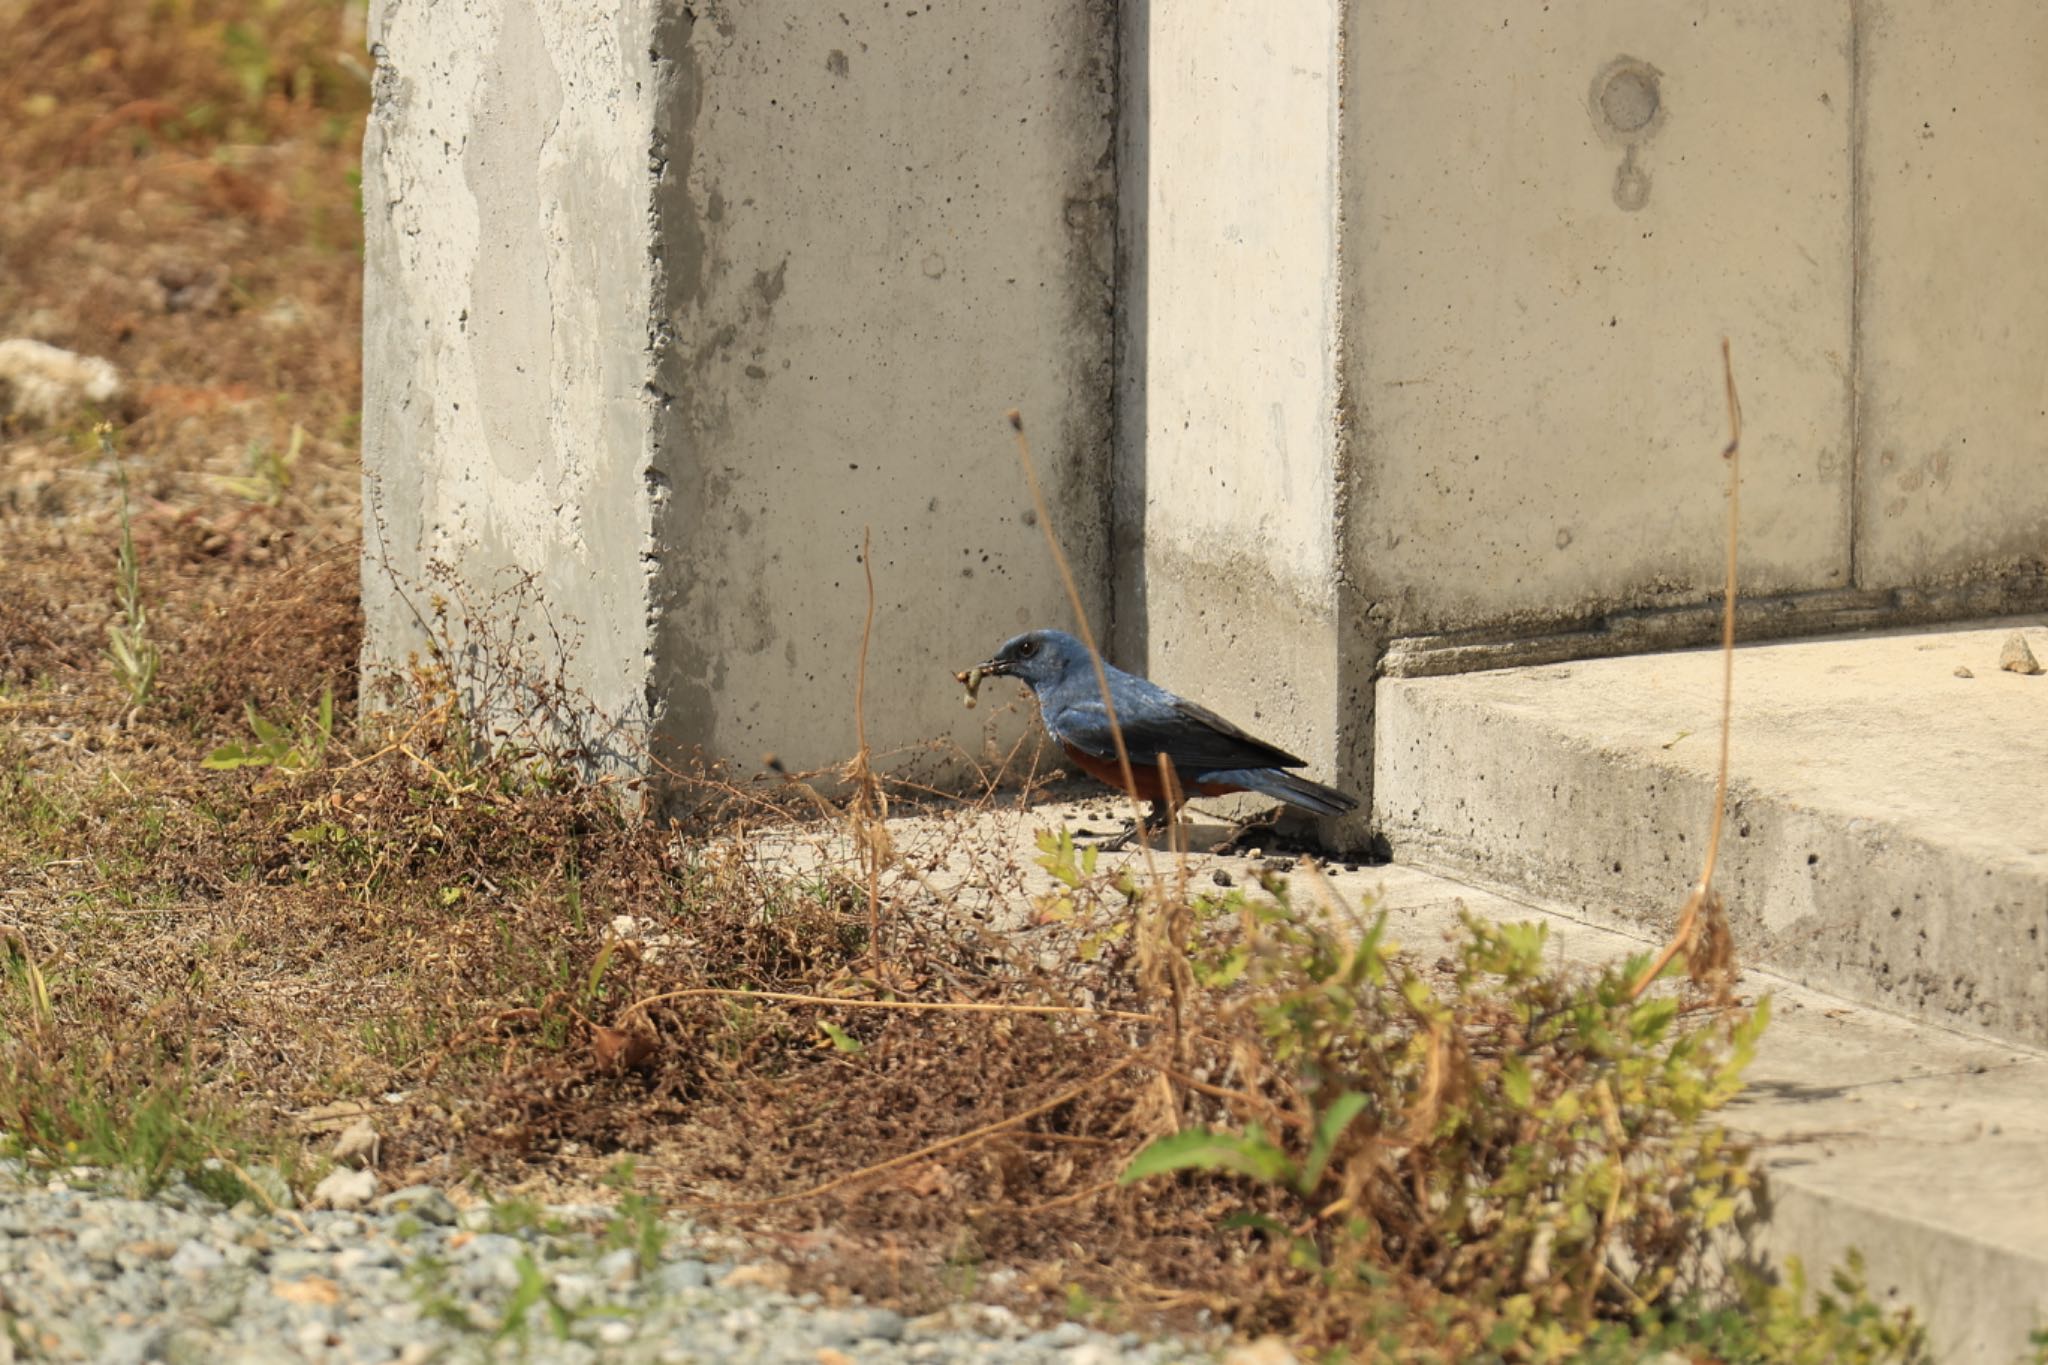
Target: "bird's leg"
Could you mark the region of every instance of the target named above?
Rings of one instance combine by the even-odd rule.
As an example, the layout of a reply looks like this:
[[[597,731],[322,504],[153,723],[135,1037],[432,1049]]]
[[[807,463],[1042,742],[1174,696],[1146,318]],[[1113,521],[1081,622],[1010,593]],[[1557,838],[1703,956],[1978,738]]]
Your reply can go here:
[[[1150,803],[1148,811],[1143,820],[1130,822],[1121,833],[1097,846],[1104,851],[1120,851],[1128,847],[1135,838],[1155,835],[1166,829],[1171,818],[1165,802],[1155,801]]]
[[[1226,838],[1211,846],[1210,852],[1216,854],[1230,854],[1240,852],[1254,836],[1272,834],[1284,807],[1276,807],[1271,810],[1236,823]]]

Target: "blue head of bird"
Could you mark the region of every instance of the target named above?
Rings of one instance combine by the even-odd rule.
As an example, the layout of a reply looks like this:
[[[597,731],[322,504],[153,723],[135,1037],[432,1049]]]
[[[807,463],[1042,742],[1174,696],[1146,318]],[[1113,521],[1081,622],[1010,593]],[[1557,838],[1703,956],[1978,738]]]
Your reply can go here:
[[[1017,678],[1039,691],[1058,682],[1073,669],[1090,667],[1087,646],[1073,636],[1057,630],[1035,630],[1011,638],[988,660],[977,667],[983,676],[1008,676]]]

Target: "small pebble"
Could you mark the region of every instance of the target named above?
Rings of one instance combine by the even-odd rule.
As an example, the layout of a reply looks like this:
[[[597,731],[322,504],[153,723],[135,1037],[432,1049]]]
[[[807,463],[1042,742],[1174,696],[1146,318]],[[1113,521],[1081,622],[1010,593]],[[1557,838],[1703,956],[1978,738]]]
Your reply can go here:
[[[339,1210],[357,1209],[366,1206],[375,1196],[378,1184],[377,1177],[372,1171],[338,1167],[320,1180],[312,1192],[311,1199],[314,1204]]]
[[[386,1214],[408,1213],[422,1222],[441,1225],[453,1225],[457,1212],[447,1197],[434,1187],[422,1185],[397,1190],[378,1199],[375,1206],[378,1212]]]
[[[1999,658],[1999,668],[2022,675],[2039,675],[2044,671],[2036,659],[2024,634],[2016,631],[2007,637],[2002,646]]]

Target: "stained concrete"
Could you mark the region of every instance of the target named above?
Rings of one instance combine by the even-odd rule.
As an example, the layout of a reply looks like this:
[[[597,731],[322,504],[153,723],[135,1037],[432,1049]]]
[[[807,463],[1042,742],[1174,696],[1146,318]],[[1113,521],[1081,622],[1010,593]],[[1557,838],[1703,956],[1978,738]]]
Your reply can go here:
[[[2048,319],[2048,264],[2036,246],[2048,237],[2048,179],[2030,172],[2048,152],[2048,16],[2025,0],[1994,0],[1960,8],[1882,0],[1860,6],[1859,177],[1863,199],[1858,339],[1860,384],[1858,578],[1882,586],[1987,578],[2048,565],[2048,388],[2043,376],[2044,319]]]
[[[868,662],[868,738],[884,753],[927,742],[982,750],[986,714],[963,711],[951,676],[1024,627],[1073,624],[1001,416],[1022,409],[1059,531],[1093,617],[1106,621],[1111,322],[1114,270],[1113,11],[1098,0],[1026,6],[820,6],[804,0],[760,0],[699,12],[663,98],[664,167],[656,205],[669,251],[658,386],[663,412],[654,458],[660,749],[752,761],[766,750],[799,767],[838,762],[854,750],[853,690],[863,622],[862,531],[872,529],[877,604]]]
[[[466,603],[483,604],[532,573],[526,627],[542,632],[541,603],[572,645],[566,673],[598,718],[596,739],[630,746],[645,732],[648,707],[647,554],[653,502],[644,476],[652,427],[646,337],[652,251],[645,166],[653,94],[645,66],[647,8],[628,4],[611,19],[577,18],[557,7],[467,0],[438,5],[375,5],[370,30],[378,65],[364,154],[366,231],[364,440],[366,661],[394,665],[423,648],[441,600],[458,639]],[[515,709],[496,672],[471,661],[471,694],[501,716]],[[534,656],[527,666],[552,673],[553,660]]]
[[[374,669],[416,650],[443,597],[458,666],[473,674],[511,663],[559,678],[580,697],[541,721],[607,733],[621,765],[723,759],[750,769],[766,750],[799,767],[840,761],[855,748],[854,693],[865,600],[861,537],[871,530],[877,601],[866,692],[868,738],[887,762],[951,770],[1022,723],[962,711],[949,675],[1025,625],[1072,624],[1001,419],[1012,405],[1026,412],[1061,534],[1096,616],[1105,617],[1115,165],[1111,137],[1115,16],[1101,0],[993,8],[627,3],[601,15],[521,0],[463,0],[430,6],[374,5],[375,98],[366,150],[366,659]],[[530,574],[526,620],[496,645],[465,639],[461,605],[488,599]],[[532,721],[516,698],[495,709]]]
[[[1124,92],[1125,137],[1142,159],[1125,182],[1126,231],[1136,239],[1127,308],[1117,515],[1119,661],[1207,704],[1306,759],[1317,778],[1349,786],[1341,630],[1337,342],[1338,92],[1342,73],[1337,0],[1276,7],[1246,1],[1198,9],[1162,3],[1131,6]]]
[[[1875,635],[1743,648],[1736,653],[1730,799],[1716,878],[1747,956],[1814,986],[1920,1018],[2034,1045],[2048,1044],[2048,819],[2039,778],[2048,763],[2048,679],[1999,670],[2000,645],[2017,628],[2048,649],[2048,626],[2036,618],[1960,629]],[[1712,803],[1721,665],[1716,651],[1693,651],[1449,677],[1389,680],[1381,685],[1376,814],[1399,856],[1535,895],[1577,913],[1632,926],[1663,924],[1698,874]]]
[[[1719,584],[1724,416],[1717,339],[1731,337],[1747,414],[1746,575],[1754,593],[1833,588],[1849,583],[1852,419],[1851,7],[1737,3],[1531,7],[1508,0],[1445,9],[1422,0],[1352,0],[1345,123],[1346,380],[1352,407],[1351,567],[1396,634],[1563,619],[1616,608],[1684,603]]]

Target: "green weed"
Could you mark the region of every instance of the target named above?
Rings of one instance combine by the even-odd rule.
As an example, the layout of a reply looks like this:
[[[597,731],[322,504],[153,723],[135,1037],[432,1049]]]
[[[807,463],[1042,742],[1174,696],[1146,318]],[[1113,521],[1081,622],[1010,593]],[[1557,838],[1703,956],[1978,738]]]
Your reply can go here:
[[[120,489],[120,542],[117,564],[117,597],[122,619],[109,626],[108,658],[131,708],[139,708],[148,702],[156,680],[160,659],[158,647],[149,637],[148,616],[142,600],[139,564],[134,543],[126,473],[113,446],[111,425],[103,423],[95,428],[102,452],[114,465]]]

